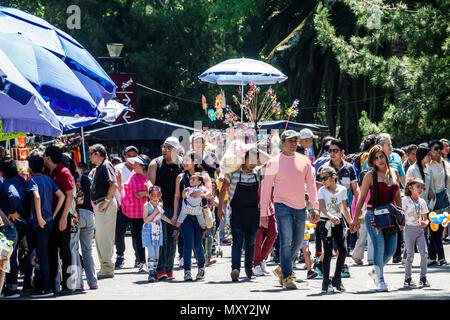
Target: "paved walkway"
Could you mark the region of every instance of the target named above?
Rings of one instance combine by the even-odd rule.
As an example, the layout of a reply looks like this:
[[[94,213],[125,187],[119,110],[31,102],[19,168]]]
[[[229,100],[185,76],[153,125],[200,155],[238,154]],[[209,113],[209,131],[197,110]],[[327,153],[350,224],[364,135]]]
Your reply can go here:
[[[147,273],[138,273],[134,265],[134,254],[131,243],[131,237],[126,236],[126,257],[124,269],[116,270],[114,279],[107,279],[99,280],[99,289],[86,291],[66,296],[51,298],[55,300],[169,300],[303,300],[343,299],[348,300],[397,299],[450,299],[450,266],[433,266],[428,268],[428,279],[431,284],[431,288],[403,289],[404,267],[400,264],[389,263],[385,268],[385,279],[390,291],[386,293],[378,293],[373,290],[373,283],[367,274],[369,266],[365,265],[361,266],[354,264],[352,258],[347,258],[346,262],[350,267],[351,278],[342,279],[347,292],[343,293],[337,293],[325,295],[321,293],[321,276],[311,280],[306,280],[306,271],[303,263],[296,266],[295,270],[297,281],[298,290],[285,290],[280,286],[276,277],[272,274],[257,278],[251,281],[246,279],[242,260],[242,266],[240,282],[236,283],[232,282],[230,277],[231,267],[231,246],[223,246],[223,258],[217,258],[217,263],[210,267],[206,267],[206,277],[204,281],[183,282],[183,270],[178,267],[178,258],[175,259],[176,267],[174,271],[175,280],[152,283],[147,283]],[[416,254],[413,266],[413,280],[418,284],[420,268],[419,264],[420,256]],[[444,244],[447,259],[450,260],[450,244]],[[270,261],[267,268],[272,271],[277,265]],[[197,272],[194,257],[192,272],[194,278]],[[97,266],[98,264],[95,247],[94,256]],[[336,259],[332,259],[332,267],[332,274]],[[314,243],[311,243],[311,252],[314,252]]]

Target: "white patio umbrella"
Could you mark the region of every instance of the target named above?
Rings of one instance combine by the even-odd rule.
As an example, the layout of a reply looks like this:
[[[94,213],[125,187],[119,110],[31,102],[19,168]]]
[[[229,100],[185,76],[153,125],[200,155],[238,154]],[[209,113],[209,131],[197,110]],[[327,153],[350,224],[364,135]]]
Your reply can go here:
[[[200,75],[198,76],[201,81],[221,85],[241,85],[241,103],[243,103],[243,87],[248,84],[265,85],[284,82],[288,77],[277,69],[266,63],[258,60],[243,58],[239,59],[230,59],[222,62],[208,69]],[[243,122],[243,111],[241,106],[241,119]]]

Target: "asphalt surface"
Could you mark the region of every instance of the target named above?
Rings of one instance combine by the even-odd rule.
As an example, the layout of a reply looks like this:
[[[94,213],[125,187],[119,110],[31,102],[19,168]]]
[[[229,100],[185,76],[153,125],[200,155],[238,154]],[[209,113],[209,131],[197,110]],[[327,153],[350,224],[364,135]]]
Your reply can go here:
[[[246,278],[242,261],[242,268],[239,282],[232,282],[230,277],[231,267],[231,246],[221,246],[223,257],[218,257],[216,263],[206,269],[206,280],[200,281],[184,282],[184,271],[178,267],[178,258],[175,258],[174,280],[168,280],[151,283],[147,281],[147,273],[140,273],[134,266],[134,254],[131,242],[131,236],[126,236],[126,243],[125,264],[123,268],[116,270],[114,278],[98,280],[98,290],[89,290],[86,280],[84,281],[85,291],[41,300],[184,300],[324,300],[385,300],[403,300],[450,299],[450,266],[429,266],[427,277],[432,287],[422,288],[407,289],[403,287],[404,275],[404,266],[400,264],[393,264],[391,260],[384,269],[385,280],[389,288],[388,292],[375,292],[373,282],[368,275],[369,267],[366,260],[364,265],[356,265],[350,257],[345,259],[350,268],[350,278],[341,279],[347,291],[343,293],[321,294],[322,276],[307,281],[304,263],[297,263],[295,270],[297,290],[287,290],[282,288],[272,271],[277,265],[272,261],[267,263],[268,269],[271,273],[251,281]],[[413,265],[413,279],[418,285],[420,269],[420,255],[416,254]],[[447,260],[450,260],[450,243],[446,243],[444,247]],[[195,279],[198,270],[193,257],[192,275]],[[330,274],[333,274],[336,261],[333,257]],[[98,267],[97,253],[94,246],[94,259]],[[310,245],[310,251],[315,252],[313,241]],[[20,299],[30,299],[25,292]]]

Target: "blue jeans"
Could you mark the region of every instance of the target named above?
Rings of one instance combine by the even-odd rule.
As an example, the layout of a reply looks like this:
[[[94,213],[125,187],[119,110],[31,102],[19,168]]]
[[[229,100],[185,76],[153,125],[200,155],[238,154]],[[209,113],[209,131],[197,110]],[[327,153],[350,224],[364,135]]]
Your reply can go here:
[[[198,267],[200,268],[204,268],[205,262],[205,257],[202,239],[203,230],[201,228],[195,216],[188,215],[182,224],[181,229],[183,234],[184,242],[183,256],[184,262],[183,261],[184,271],[191,270],[191,265],[192,249],[194,249]]]
[[[241,251],[244,243],[245,255],[245,270],[252,270],[253,264],[253,260],[256,234],[258,230],[257,228],[248,228],[244,229],[238,228],[232,228],[231,231],[233,239],[232,248],[232,270],[236,269],[240,271],[241,261]]]
[[[295,209],[281,203],[275,203],[275,216],[277,223],[278,232],[280,243],[280,263],[283,276],[283,279],[292,274],[292,264],[295,260],[303,243],[306,217],[306,209]]]
[[[163,272],[165,273],[173,271],[173,268],[176,250],[176,239],[173,235],[173,231],[175,230],[175,227],[171,225],[164,221],[161,221],[162,230],[163,234],[163,244],[160,248],[158,264],[157,269],[158,272]],[[174,209],[170,208],[164,207],[164,214],[170,219],[172,218],[174,213]]]
[[[27,224],[23,222],[19,221],[12,221],[17,232],[17,237],[15,242],[14,240],[14,250],[10,258],[10,272],[6,274],[5,280],[6,284],[9,288],[14,290],[17,289],[18,277],[19,270],[18,261],[18,257],[17,253],[18,249],[18,243],[26,236],[27,230]],[[8,234],[4,233],[7,238],[9,239]]]
[[[374,250],[374,262],[375,270],[380,281],[384,281],[383,270],[384,267],[387,263],[393,256],[396,250],[397,240],[397,234],[392,235],[385,239],[382,231],[375,231],[372,225],[371,220],[374,216],[373,211],[367,211],[365,216],[365,220],[366,228],[372,242]]]
[[[39,283],[36,283],[37,288],[43,290],[51,290],[50,271],[49,253],[48,249],[53,222],[49,222],[43,227],[45,228],[38,227],[34,229],[34,237],[36,248],[36,253],[38,258],[39,264],[39,272],[40,276]]]

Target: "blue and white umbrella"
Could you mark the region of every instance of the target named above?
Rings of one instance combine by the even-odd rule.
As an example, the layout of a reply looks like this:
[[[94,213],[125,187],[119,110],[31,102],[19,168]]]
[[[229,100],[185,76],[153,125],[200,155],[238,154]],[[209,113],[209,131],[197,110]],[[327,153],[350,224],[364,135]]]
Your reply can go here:
[[[264,85],[280,83],[286,80],[287,76],[269,64],[253,59],[242,58],[240,59],[230,59],[222,62],[208,69],[199,76],[200,81],[221,85],[242,85],[240,86],[251,84]]]
[[[87,50],[71,36],[42,19],[17,9],[5,7],[0,7],[0,33],[19,33],[35,43],[35,44],[48,50],[63,60],[66,65],[71,69],[89,78],[94,81],[102,87],[101,93],[103,98],[106,102],[115,97],[116,86],[109,76]]]
[[[59,136],[62,132],[61,126],[55,114],[45,101],[29,82],[15,67],[4,52],[0,49],[0,119],[2,120],[3,132],[26,132],[50,136]]]
[[[9,59],[24,77],[31,83],[44,99],[50,101],[50,106],[56,113],[68,115],[75,115],[96,117],[101,115],[96,102],[83,84],[73,71],[60,59],[49,51],[35,44],[31,41],[20,34],[12,34],[0,33],[0,47]],[[83,79],[96,88],[96,85],[89,79]]]

